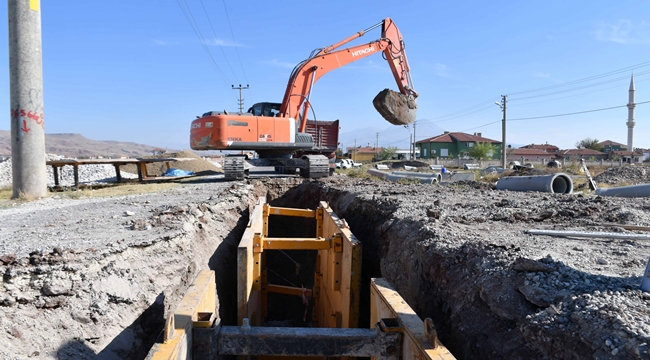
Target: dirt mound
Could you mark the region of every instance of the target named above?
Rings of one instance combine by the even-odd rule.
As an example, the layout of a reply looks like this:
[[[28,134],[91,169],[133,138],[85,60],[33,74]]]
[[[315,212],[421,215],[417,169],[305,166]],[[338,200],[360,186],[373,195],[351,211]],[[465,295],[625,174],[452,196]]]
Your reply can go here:
[[[469,180],[463,180],[459,181],[453,182],[454,186],[467,186],[475,189],[482,190],[496,190],[496,185],[491,183],[482,182]]]
[[[388,89],[383,89],[373,100],[373,104],[375,108],[382,116],[386,120],[392,124],[397,125],[407,125],[415,122],[417,106],[414,99],[412,99],[405,95]]]
[[[176,153],[165,153],[160,155],[145,157],[142,158],[168,158],[191,159],[193,160],[175,161],[169,161],[169,167],[198,173],[215,172],[221,172],[221,170],[215,165],[208,161],[201,158],[200,156],[193,152],[188,150],[184,150]],[[156,163],[146,164],[148,176],[162,176],[167,170],[167,166],[165,162]],[[120,168],[124,171],[133,173],[137,173],[137,169],[136,165],[127,165]]]
[[[650,183],[650,170],[648,167],[640,166],[626,166],[622,167],[609,168],[602,173],[594,177],[594,181],[597,183],[613,185],[633,185]]]

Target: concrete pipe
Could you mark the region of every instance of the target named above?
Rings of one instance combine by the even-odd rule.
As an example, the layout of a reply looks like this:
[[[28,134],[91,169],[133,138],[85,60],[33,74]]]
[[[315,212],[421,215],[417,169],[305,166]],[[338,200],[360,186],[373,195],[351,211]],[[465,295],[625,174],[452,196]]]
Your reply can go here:
[[[640,185],[636,185],[619,187],[611,188],[599,188],[596,190],[596,194],[602,196],[627,197],[650,197],[650,184],[642,184]]]
[[[498,190],[523,191],[532,191],[570,194],[573,190],[573,183],[571,178],[567,174],[561,173],[557,173],[552,175],[530,176],[508,177],[501,178],[498,182],[496,186]]]
[[[438,182],[440,182],[442,177],[440,173],[416,173],[400,171],[395,171],[391,174],[396,175],[398,175],[410,177],[429,178],[436,178]]]
[[[421,177],[415,177],[399,175],[395,175],[372,169],[367,169],[367,173],[374,176],[394,182],[396,182],[402,179],[412,179],[419,180],[423,184],[438,184],[438,179],[434,177],[423,178]]]

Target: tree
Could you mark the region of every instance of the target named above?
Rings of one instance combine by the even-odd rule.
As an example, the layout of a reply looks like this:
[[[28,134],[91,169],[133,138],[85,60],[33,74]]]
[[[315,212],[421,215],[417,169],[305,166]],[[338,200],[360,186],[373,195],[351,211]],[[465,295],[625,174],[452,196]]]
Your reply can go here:
[[[584,139],[576,142],[575,146],[579,149],[590,149],[598,151],[602,151],[603,147],[599,145],[599,140],[597,139],[592,139],[588,137]]]
[[[384,147],[382,150],[378,155],[381,160],[385,160],[394,159],[392,158],[396,155],[398,148],[396,147]]]
[[[496,147],[491,143],[484,142],[486,143],[477,142],[475,145],[469,148],[469,155],[473,158],[479,160],[483,160],[491,158],[496,150]]]

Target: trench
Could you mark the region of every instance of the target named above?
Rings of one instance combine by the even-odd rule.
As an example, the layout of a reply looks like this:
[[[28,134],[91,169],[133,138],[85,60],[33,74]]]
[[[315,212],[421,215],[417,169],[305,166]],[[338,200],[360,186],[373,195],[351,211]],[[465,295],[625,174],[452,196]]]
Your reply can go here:
[[[352,231],[362,244],[362,281],[360,327],[369,327],[369,286],[371,278],[385,277],[422,319],[429,317],[433,319],[439,338],[457,359],[543,358],[549,356],[528,345],[517,327],[517,321],[496,316],[486,304],[483,292],[491,292],[493,296],[502,290],[497,278],[495,286],[478,288],[471,278],[481,276],[480,262],[487,250],[480,245],[465,245],[460,248],[447,251],[433,251],[422,241],[424,236],[419,230],[423,224],[392,216],[399,204],[388,201],[376,201],[314,181],[265,179],[251,181],[255,189],[247,201],[251,206],[258,196],[265,196],[272,206],[316,209],[320,201],[327,201],[334,211],[347,222]],[[248,212],[244,212],[210,259],[209,267],[216,271],[219,314],[223,325],[236,325],[237,301],[236,248],[248,222]],[[267,265],[275,272],[274,279],[269,274],[269,282],[285,285],[310,287],[314,269],[310,263],[314,254],[307,251],[268,252]],[[309,326],[308,322],[302,321],[305,309],[297,296],[278,295],[269,299],[269,326]],[[296,225],[296,217],[284,220],[271,220],[270,236],[307,237],[313,233],[313,224],[306,222]],[[210,223],[205,225],[209,233]]]

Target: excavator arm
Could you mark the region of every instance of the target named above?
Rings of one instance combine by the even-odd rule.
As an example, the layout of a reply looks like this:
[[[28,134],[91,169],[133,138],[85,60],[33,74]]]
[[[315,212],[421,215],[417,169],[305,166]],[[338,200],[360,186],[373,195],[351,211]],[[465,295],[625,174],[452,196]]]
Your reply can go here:
[[[378,52],[383,52],[384,57],[387,61],[396,81],[401,95],[386,93],[387,89],[380,93],[373,102],[378,111],[390,122],[396,124],[408,124],[415,120],[416,99],[418,95],[413,87],[403,39],[399,30],[390,18],[386,18],[381,22],[365,30],[360,31],[336,44],[320,49],[315,50],[309,57],[295,67],[290,77],[280,110],[280,116],[300,119],[299,131],[304,132],[306,126],[309,107],[311,90],[318,79],[329,72],[372,55]],[[380,26],[382,27],[382,34],[381,38],[370,43],[339,49],[342,46],[372,30]]]

